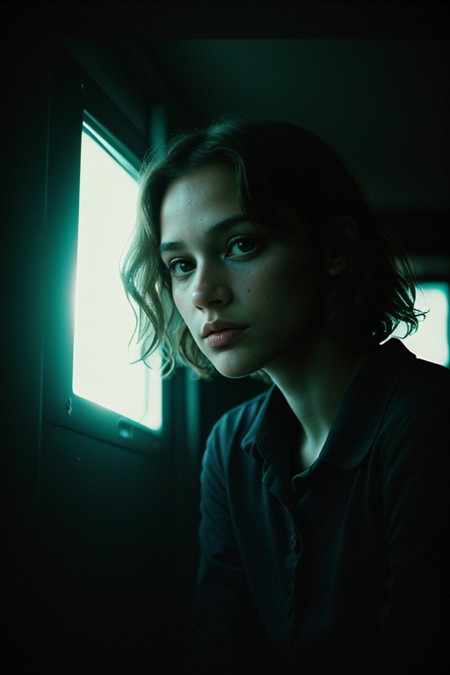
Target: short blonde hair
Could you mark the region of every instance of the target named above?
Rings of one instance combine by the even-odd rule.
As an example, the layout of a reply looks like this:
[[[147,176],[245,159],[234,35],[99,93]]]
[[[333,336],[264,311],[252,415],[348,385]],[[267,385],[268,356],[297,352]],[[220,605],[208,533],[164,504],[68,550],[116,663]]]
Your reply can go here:
[[[294,226],[281,217],[277,204],[287,205],[301,216],[316,246],[323,249],[342,215],[352,216],[358,236],[346,239],[348,270],[335,279],[327,300],[326,313],[329,329],[338,337],[364,350],[387,339],[402,321],[406,326],[406,335],[415,332],[422,313],[415,309],[415,280],[396,235],[374,210],[360,185],[334,150],[314,134],[300,127],[284,122],[254,120],[226,115],[208,128],[172,138],[165,149],[149,152],[141,169],[137,228],[134,241],[126,256],[122,271],[122,278],[128,297],[135,309],[137,335],[142,347],[140,358],[144,360],[161,347],[170,373],[177,363],[188,364],[200,377],[208,377],[214,369],[197,345],[173,304],[171,290],[171,281],[160,258],[160,207],[167,189],[173,181],[195,169],[212,163],[225,162],[235,170],[241,208],[248,219],[262,229],[288,237]]]

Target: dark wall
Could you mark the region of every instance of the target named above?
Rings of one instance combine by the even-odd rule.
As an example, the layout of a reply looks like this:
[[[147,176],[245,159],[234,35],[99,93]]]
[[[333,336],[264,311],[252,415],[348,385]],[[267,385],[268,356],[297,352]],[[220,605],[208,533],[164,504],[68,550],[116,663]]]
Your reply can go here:
[[[39,618],[34,598],[40,573],[38,536],[39,528],[40,377],[42,336],[41,306],[43,301],[41,285],[43,257],[42,252],[45,212],[46,153],[46,131],[48,111],[49,61],[47,50],[43,48],[20,49],[4,42],[4,100],[8,103],[2,106],[2,244],[2,403],[2,468],[4,505],[2,524],[5,530],[2,540],[7,561],[4,565],[6,586],[5,618],[2,624],[8,628],[4,638],[8,665],[16,666],[21,658],[26,658],[27,638]]]
[[[177,656],[170,646],[179,631],[183,607],[177,607],[180,600],[178,583],[173,583],[175,551],[169,463],[157,463],[147,458],[72,431],[44,424],[42,432],[41,481],[41,537],[43,572],[39,600],[42,636],[47,644],[46,652],[40,655],[42,672],[149,673],[149,664],[159,672],[171,672],[170,666]]]
[[[2,566],[7,598],[3,603],[2,669],[3,673],[183,673],[196,561],[197,475],[187,467],[189,444],[182,441],[186,425],[185,404],[182,382],[173,385],[178,427],[172,435],[166,458],[160,461],[41,421],[42,353],[44,331],[57,341],[57,331],[47,325],[51,282],[46,232],[47,160],[50,105],[56,60],[62,53],[52,45],[15,40],[3,43],[4,87],[2,162],[4,173],[2,203],[2,357],[2,466],[4,504],[2,545],[6,560]],[[46,357],[51,358],[51,342]]]

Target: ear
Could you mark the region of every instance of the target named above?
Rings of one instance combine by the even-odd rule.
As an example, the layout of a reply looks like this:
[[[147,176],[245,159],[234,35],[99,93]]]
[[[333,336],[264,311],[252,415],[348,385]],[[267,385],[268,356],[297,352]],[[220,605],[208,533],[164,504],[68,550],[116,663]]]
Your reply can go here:
[[[348,215],[344,215],[335,222],[335,225],[330,235],[324,258],[324,271],[330,276],[338,276],[344,272],[348,266],[349,251],[353,248],[358,236],[356,225],[353,219]]]

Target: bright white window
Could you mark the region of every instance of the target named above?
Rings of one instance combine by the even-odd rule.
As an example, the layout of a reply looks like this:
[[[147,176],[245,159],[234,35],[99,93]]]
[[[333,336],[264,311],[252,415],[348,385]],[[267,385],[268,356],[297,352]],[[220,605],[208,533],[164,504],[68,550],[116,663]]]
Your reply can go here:
[[[448,332],[449,320],[449,285],[445,283],[422,283],[417,293],[416,307],[421,310],[429,310],[425,320],[420,323],[418,331],[404,340],[405,345],[420,358],[443,365],[448,366],[450,358],[449,351],[449,336]],[[402,336],[405,332],[399,327],[393,335]]]
[[[162,384],[159,372],[159,356],[153,359],[154,370],[141,363],[131,363],[140,356],[136,344],[129,344],[134,327],[134,314],[126,298],[119,273],[120,261],[135,224],[137,192],[137,174],[130,166],[115,160],[100,141],[94,140],[96,133],[85,124],[82,139],[80,201],[75,310],[75,329],[73,379],[73,390],[75,394],[120,414],[155,431],[160,431],[162,424]]]

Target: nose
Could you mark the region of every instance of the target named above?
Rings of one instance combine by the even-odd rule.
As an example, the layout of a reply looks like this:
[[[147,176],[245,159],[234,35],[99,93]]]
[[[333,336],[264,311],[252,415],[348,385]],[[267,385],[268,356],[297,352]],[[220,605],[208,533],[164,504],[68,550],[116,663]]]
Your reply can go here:
[[[232,301],[232,293],[229,285],[223,277],[213,270],[208,270],[204,269],[200,271],[194,287],[192,290],[192,295],[191,297],[193,305],[198,309],[202,311],[215,306],[226,306]]]

